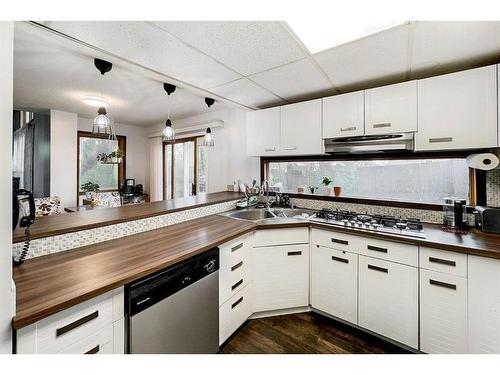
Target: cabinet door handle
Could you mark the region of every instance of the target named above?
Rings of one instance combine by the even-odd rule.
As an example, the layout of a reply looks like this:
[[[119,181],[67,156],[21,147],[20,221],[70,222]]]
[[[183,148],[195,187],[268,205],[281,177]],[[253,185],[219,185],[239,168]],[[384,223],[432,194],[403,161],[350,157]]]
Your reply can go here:
[[[284,147],[284,150],[296,150],[297,148],[297,146],[292,146],[288,147]]]
[[[440,143],[451,142],[453,141],[453,137],[442,137],[440,138],[429,138],[429,143]]]
[[[58,337],[94,319],[98,318],[99,313],[96,311],[75,321],[65,326],[56,329],[56,337]]]
[[[352,127],[348,127],[340,128],[341,133],[342,132],[347,131],[353,131],[357,129],[357,126],[350,126]]]
[[[265,148],[265,152],[272,152],[276,151],[276,148]]]
[[[349,260],[347,259],[334,256],[332,256],[332,260],[348,264],[349,262]]]
[[[379,123],[377,124],[373,124],[372,127],[375,128],[380,128],[391,127],[391,123]]]
[[[241,261],[235,265],[231,267],[231,272],[232,272],[239,268],[243,265],[243,261]]]
[[[454,261],[447,260],[433,257],[429,257],[429,262],[441,264],[449,266],[456,267],[456,262]]]
[[[334,243],[336,243],[344,245],[348,245],[350,243],[346,240],[344,240],[333,238],[331,238],[331,241]]]
[[[431,279],[429,279],[429,283],[432,285],[438,286],[450,289],[456,290],[457,286],[454,284],[452,284],[435,280]]]
[[[100,345],[98,345],[88,351],[83,354],[97,354],[100,350]]]
[[[233,285],[232,284],[231,290],[233,290],[237,288],[243,283],[243,279],[240,279],[238,282]]]
[[[297,256],[302,254],[302,251],[290,251],[292,252],[288,252],[287,255],[290,256]]]
[[[388,249],[375,246],[369,245],[367,245],[367,249],[369,250],[385,253],[389,252],[388,251]]]
[[[231,252],[237,251],[239,249],[243,247],[243,243],[241,243],[231,248]]]
[[[386,268],[376,266],[368,264],[368,269],[369,269],[381,272],[388,273],[388,269]]]
[[[232,310],[233,309],[240,304],[243,300],[243,296],[241,297],[235,302],[231,305]]]

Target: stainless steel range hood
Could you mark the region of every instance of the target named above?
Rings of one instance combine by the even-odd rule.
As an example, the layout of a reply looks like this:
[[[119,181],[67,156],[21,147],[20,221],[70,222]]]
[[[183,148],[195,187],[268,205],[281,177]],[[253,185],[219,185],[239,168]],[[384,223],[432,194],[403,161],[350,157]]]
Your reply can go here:
[[[325,152],[330,154],[341,153],[357,153],[397,151],[414,151],[414,133],[392,133],[394,134],[376,135],[368,135],[347,137],[324,139],[325,148]]]

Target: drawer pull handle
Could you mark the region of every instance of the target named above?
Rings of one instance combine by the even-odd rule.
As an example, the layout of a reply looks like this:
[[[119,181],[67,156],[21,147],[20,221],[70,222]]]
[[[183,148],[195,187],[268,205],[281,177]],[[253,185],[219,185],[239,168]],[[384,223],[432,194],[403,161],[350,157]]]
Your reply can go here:
[[[384,268],[368,264],[368,269],[369,269],[381,272],[388,273],[388,269],[386,268]]]
[[[231,272],[232,272],[239,268],[243,265],[243,261],[241,261],[235,265],[231,267]]]
[[[265,152],[273,152],[277,150],[274,148],[265,148]]]
[[[231,252],[237,251],[238,250],[243,247],[243,243],[241,243],[231,248]]]
[[[372,124],[373,128],[380,128],[391,127],[391,123],[380,123],[376,124]]]
[[[376,247],[378,246],[367,245],[367,249],[369,250],[385,253],[389,252],[387,248]]]
[[[440,138],[429,138],[429,143],[440,143],[451,142],[453,141],[453,137],[442,137]]]
[[[241,279],[230,288],[233,290],[237,288],[243,283],[243,279]]]
[[[331,238],[331,241],[334,243],[336,243],[344,245],[348,245],[350,243],[346,240],[344,240],[333,238]]]
[[[296,150],[297,148],[297,146],[291,146],[289,147],[284,147],[284,150],[287,151]]]
[[[347,131],[353,131],[357,129],[357,126],[350,126],[352,127],[348,127],[340,128],[341,133],[342,132]]]
[[[237,306],[243,301],[243,297],[240,297],[237,301],[232,304],[231,307],[233,309]]]
[[[297,256],[302,254],[302,251],[290,251],[292,252],[288,252],[287,255],[290,256]]]
[[[347,259],[334,256],[332,256],[332,260],[348,264],[349,262],[349,260]]]
[[[431,279],[429,279],[429,283],[432,285],[438,286],[450,289],[456,290],[457,286],[453,284],[443,282]]]
[[[99,314],[98,311],[96,311],[75,321],[65,326],[56,329],[56,337],[58,337],[82,325],[94,319],[98,318]]]
[[[100,345],[98,345],[88,351],[83,354],[96,354],[98,353],[100,349]]]
[[[449,266],[456,267],[456,262],[454,261],[437,258],[433,257],[429,257],[429,262],[441,264]]]

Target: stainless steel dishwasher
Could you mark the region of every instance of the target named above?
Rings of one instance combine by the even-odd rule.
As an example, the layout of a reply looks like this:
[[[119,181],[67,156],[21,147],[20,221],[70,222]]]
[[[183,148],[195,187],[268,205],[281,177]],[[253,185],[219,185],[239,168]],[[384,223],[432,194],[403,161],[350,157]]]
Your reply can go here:
[[[219,349],[219,320],[218,285],[219,249],[215,248],[181,263],[168,268],[146,278],[130,284],[126,286],[127,344],[127,352],[132,354],[149,353],[165,354],[200,353],[217,353]]]

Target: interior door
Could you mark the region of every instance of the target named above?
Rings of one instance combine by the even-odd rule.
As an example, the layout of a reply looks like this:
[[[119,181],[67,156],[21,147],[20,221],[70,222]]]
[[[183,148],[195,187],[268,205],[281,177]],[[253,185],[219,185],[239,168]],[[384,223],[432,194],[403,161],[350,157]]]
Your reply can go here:
[[[175,143],[164,143],[164,198],[167,199],[192,196],[196,195],[197,159],[197,152],[196,139],[177,140]]]

